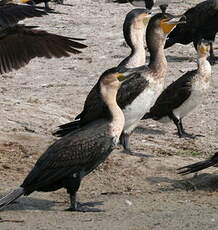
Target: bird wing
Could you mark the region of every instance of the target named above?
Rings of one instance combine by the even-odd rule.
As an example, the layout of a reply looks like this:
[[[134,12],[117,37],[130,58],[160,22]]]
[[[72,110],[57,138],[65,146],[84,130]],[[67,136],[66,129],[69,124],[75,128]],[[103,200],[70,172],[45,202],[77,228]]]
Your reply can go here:
[[[76,119],[80,118],[81,122],[82,125],[86,124],[91,121],[101,118],[105,118],[105,114],[107,113],[105,104],[100,95],[98,83],[92,88],[92,89],[86,99],[83,111],[76,118]],[[144,77],[143,77],[139,74],[135,74],[135,76],[128,80],[123,83],[118,91],[117,96],[117,102],[119,106],[120,106],[122,110],[126,105],[130,104],[145,88],[148,84],[148,80],[147,82]]]
[[[32,59],[36,57],[44,57],[48,58],[57,57],[55,58],[65,57],[69,56],[69,53],[80,53],[79,49],[84,48],[87,46],[78,42],[73,38],[52,34],[45,31],[33,29],[35,27],[31,27],[20,25],[10,28],[6,29],[0,33],[0,73],[8,72],[14,69],[18,69],[25,65]]]
[[[64,178],[75,173],[78,173],[82,171],[89,172],[93,170],[99,164],[100,164],[113,149],[113,140],[107,133],[107,123],[99,121],[93,125],[93,123],[80,129],[75,132],[73,132],[58,140],[45,151],[45,153],[39,158],[34,167],[24,181],[22,185],[26,190],[36,190],[41,187],[45,185],[51,184]]]
[[[87,97],[85,101],[83,111],[74,119],[80,119],[80,124],[83,125],[87,124],[88,123],[97,119],[104,118],[105,116],[106,108],[107,108],[104,102],[101,97],[99,83],[98,81],[93,88],[92,88]]]
[[[85,101],[83,111],[75,118],[76,120],[72,122],[63,125],[59,127],[59,129],[53,134],[59,136],[63,136],[78,128],[80,126],[86,125],[87,124],[98,119],[104,118],[110,114],[108,110],[107,111],[107,107],[101,97],[100,93],[99,82],[92,88]],[[135,76],[123,83],[118,91],[117,98],[117,102],[119,106],[120,106],[122,110],[126,105],[130,104],[148,85],[149,83],[150,82],[145,80],[145,77],[143,77],[139,74],[136,74]],[[79,121],[79,126],[78,124]]]
[[[25,5],[19,5],[10,3],[2,6],[0,6],[0,25],[2,28],[6,28],[16,24],[21,20],[26,19],[24,18],[40,17],[47,14],[46,12],[39,10],[34,7]]]
[[[185,74],[167,87],[161,94],[158,98],[153,106],[150,110],[150,113],[154,119],[159,119],[163,117],[168,115],[171,111],[179,107],[191,94],[191,82],[194,76],[195,76],[197,72],[195,69],[194,71],[190,71]]]
[[[126,105],[131,104],[134,99],[148,86],[149,82],[149,81],[144,78],[141,74],[138,73],[133,77],[123,83],[118,91],[117,98],[117,102],[121,109],[125,108]]]

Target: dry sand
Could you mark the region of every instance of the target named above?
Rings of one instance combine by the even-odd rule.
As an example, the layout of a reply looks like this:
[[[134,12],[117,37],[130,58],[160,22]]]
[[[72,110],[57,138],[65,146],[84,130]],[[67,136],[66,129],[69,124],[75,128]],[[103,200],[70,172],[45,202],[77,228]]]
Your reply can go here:
[[[176,135],[176,129],[172,123],[165,125],[152,121],[141,122],[131,139],[132,148],[136,151],[135,155],[124,155],[121,150],[114,151],[107,161],[94,172],[84,179],[79,192],[79,200],[92,208],[98,208],[103,212],[72,213],[63,211],[68,205],[68,197],[65,190],[49,193],[35,193],[28,197],[22,198],[16,203],[0,213],[0,230],[27,230],[32,229],[48,230],[97,229],[142,230],[217,229],[218,221],[217,207],[218,207],[217,185],[218,177],[216,169],[206,170],[197,177],[193,178],[189,176],[183,177],[176,174],[176,168],[207,157],[217,149],[217,130],[218,86],[217,79],[218,65],[214,65],[213,70],[213,80],[207,100],[183,121],[188,132],[204,135],[194,140],[179,139]],[[86,38],[88,47],[82,54],[63,59],[35,59],[28,65],[18,71],[0,76],[0,105],[1,109],[0,128],[0,193],[3,194],[19,185],[38,157],[54,140],[51,134],[57,126],[74,118],[82,109],[85,97],[103,71],[118,64],[122,59],[128,55],[129,50],[123,45],[122,24],[126,14],[132,9],[132,5],[119,5],[101,0],[66,0],[66,6],[51,4],[53,8],[62,13],[25,21],[28,25],[39,25],[43,29],[63,35]],[[195,58],[196,53],[191,44],[187,46],[176,45],[165,51],[169,64],[167,85],[188,70],[196,68]],[[181,5],[171,4],[169,11],[175,13],[182,13],[185,9],[200,1],[183,1]]]

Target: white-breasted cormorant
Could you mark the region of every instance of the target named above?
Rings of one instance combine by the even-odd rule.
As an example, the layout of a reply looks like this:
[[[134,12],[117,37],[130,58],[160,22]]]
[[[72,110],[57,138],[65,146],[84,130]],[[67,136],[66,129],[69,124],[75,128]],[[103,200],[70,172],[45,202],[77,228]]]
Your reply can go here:
[[[0,199],[0,208],[8,205],[22,195],[28,195],[35,191],[49,192],[57,190],[65,187],[70,196],[70,211],[80,211],[80,207],[77,207],[76,198],[76,194],[79,188],[82,178],[87,175],[97,167],[101,163],[104,161],[117,145],[124,125],[125,119],[122,111],[116,101],[117,92],[120,87],[122,82],[131,77],[137,71],[144,70],[144,65],[142,68],[128,69],[113,68],[108,70],[103,73],[98,82],[98,93],[105,105],[104,118],[100,118],[72,132],[58,140],[45,151],[38,160],[33,168],[23,182],[20,187]]]
[[[18,69],[25,65],[32,59],[36,57],[44,57],[48,58],[57,57],[55,58],[65,57],[69,56],[70,52],[75,54],[82,52],[78,49],[86,48],[87,46],[79,42],[79,41],[84,39],[72,38],[58,35],[35,29],[38,26],[28,26],[17,24],[22,19],[33,17],[39,17],[47,14],[31,6],[11,4],[8,4],[0,6],[0,74],[11,71],[13,69]]]
[[[187,23],[182,25],[178,25],[176,29],[169,35],[165,45],[165,49],[166,48],[170,47],[176,43],[179,43],[185,45],[192,42],[197,49],[197,44],[201,38],[202,39],[213,41],[215,40],[216,33],[218,32],[218,0],[206,0],[187,10],[184,14],[186,18]],[[210,55],[209,59],[211,64],[215,64],[215,59],[214,55],[212,41],[210,47]]]
[[[130,55],[125,58],[118,66],[123,66],[129,68],[137,67],[140,66],[145,65],[146,60],[145,39],[145,33],[147,25],[149,21],[150,17],[149,11],[143,8],[138,8],[131,10],[126,16],[123,26],[123,35],[125,40],[127,44],[131,50]]]
[[[146,66],[144,73],[138,75],[125,82],[122,85],[118,92],[117,99],[118,104],[123,111],[125,118],[125,124],[123,132],[121,136],[121,143],[126,151],[129,151],[128,143],[129,137],[137,125],[140,120],[153,104],[161,92],[162,91],[167,70],[167,63],[164,52],[164,46],[167,35],[171,32],[178,22],[175,18],[176,17],[169,14],[163,14],[159,13],[151,18],[147,27],[146,40],[148,49],[150,53],[150,62],[148,66]],[[63,135],[100,117],[104,117],[104,104],[95,86],[90,92],[86,99],[83,110],[76,118],[76,121],[61,126],[62,131],[57,131]]]
[[[209,42],[203,40],[197,45],[198,61],[198,68],[195,70],[189,71],[182,76],[167,87],[161,94],[157,99],[155,103],[151,108],[149,112],[142,119],[150,119],[156,120],[162,122],[167,122],[171,120],[173,121],[177,128],[179,137],[195,137],[185,132],[182,123],[182,119],[201,103],[205,96],[209,88],[211,80],[211,66],[207,59],[209,52]]]
[[[130,47],[131,51],[129,55],[123,60],[122,60],[118,66],[119,67],[133,68],[136,67],[140,66],[145,65],[146,59],[146,53],[144,41],[145,39],[145,32],[150,16],[149,12],[145,9],[144,8],[142,9],[138,8],[130,11],[126,16],[123,25],[123,35],[126,42],[129,47]],[[72,131],[72,129],[74,129],[76,123],[78,123],[74,121],[69,123],[59,126],[59,128],[54,134],[55,136],[59,136],[61,137]],[[93,88],[88,96],[87,100],[89,100],[88,98],[98,97],[99,96],[95,94],[98,83],[96,83],[96,84]],[[87,116],[84,121],[84,124],[88,123]],[[94,117],[89,119],[91,120],[91,121],[95,119]],[[75,118],[78,119],[80,115],[80,114]],[[93,100],[97,100],[99,99],[95,99]],[[98,118],[98,114],[96,117]]]
[[[218,153],[217,151],[214,155],[207,160],[198,162],[196,163],[185,166],[178,169],[176,170],[180,171],[177,173],[185,175],[191,173],[195,173],[202,170],[212,166],[217,167],[218,165]]]

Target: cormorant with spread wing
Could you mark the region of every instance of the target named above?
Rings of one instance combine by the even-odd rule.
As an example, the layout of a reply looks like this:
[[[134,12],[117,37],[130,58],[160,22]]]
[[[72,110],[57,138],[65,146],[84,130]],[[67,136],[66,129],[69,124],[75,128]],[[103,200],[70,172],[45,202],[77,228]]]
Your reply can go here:
[[[215,64],[215,59],[212,42],[215,40],[216,33],[218,32],[218,0],[206,0],[187,10],[184,14],[186,18],[187,23],[182,25],[178,25],[172,33],[168,35],[168,38],[165,45],[165,48],[171,47],[173,45],[178,43],[186,45],[192,42],[197,49],[197,44],[201,38],[212,41],[210,44],[210,55],[209,59],[211,64]]]
[[[48,58],[57,57],[55,58],[65,57],[69,56],[69,53],[73,53],[76,54],[82,52],[78,49],[86,48],[87,46],[77,41],[83,40],[83,39],[67,37],[54,34],[41,30],[34,29],[38,26],[28,26],[17,24],[20,20],[27,18],[34,17],[39,17],[47,14],[31,6],[11,4],[7,4],[0,7],[0,74],[8,72],[14,69],[18,69],[25,65],[32,59],[36,57],[44,57]]]
[[[23,182],[20,187],[0,199],[0,208],[7,206],[19,197],[23,195],[28,195],[35,191],[49,192],[57,190],[65,187],[70,196],[70,206],[69,211],[85,211],[77,206],[76,198],[76,194],[80,186],[81,180],[92,171],[107,158],[119,142],[119,138],[123,129],[125,120],[123,113],[116,101],[117,92],[122,82],[131,77],[136,71],[140,71],[144,69],[144,65],[142,68],[120,70],[119,68],[113,68],[108,70],[103,73],[98,82],[98,92],[105,104],[104,118],[100,118],[72,132],[58,140],[47,149],[38,160],[33,168]]]
[[[173,121],[177,128],[179,137],[188,137],[192,138],[196,136],[194,136],[185,132],[182,123],[182,119],[195,108],[201,103],[207,92],[209,88],[212,79],[211,70],[211,66],[207,59],[209,52],[209,41],[202,41],[197,45],[198,59],[198,68],[195,70],[189,71],[182,76],[167,87],[161,94],[157,99],[155,103],[151,108],[149,112],[142,119],[151,119],[156,120],[162,122],[167,122],[171,120]]]

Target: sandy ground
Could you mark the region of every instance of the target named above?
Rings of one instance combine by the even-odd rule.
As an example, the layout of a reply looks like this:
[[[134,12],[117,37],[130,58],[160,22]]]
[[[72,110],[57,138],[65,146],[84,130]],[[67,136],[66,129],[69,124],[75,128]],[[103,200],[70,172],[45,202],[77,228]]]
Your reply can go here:
[[[179,139],[176,135],[176,130],[173,124],[164,125],[151,121],[141,122],[131,139],[132,148],[137,152],[133,155],[123,154],[121,150],[114,151],[107,161],[94,172],[84,179],[79,192],[79,200],[93,212],[80,213],[72,213],[63,211],[68,205],[68,197],[65,191],[61,190],[53,193],[34,193],[29,197],[21,198],[18,202],[0,212],[0,230],[59,229],[67,230],[78,229],[119,229],[132,230],[217,229],[218,221],[217,209],[218,205],[218,169],[206,170],[194,179],[190,176],[182,177],[176,174],[176,168],[207,157],[218,148],[218,144],[216,140],[217,130],[218,85],[217,80],[218,65],[214,65],[213,70],[213,80],[207,100],[183,121],[188,132],[203,135],[195,140]],[[68,58],[57,60],[34,59],[28,66],[0,77],[0,106],[1,110],[0,125],[0,193],[3,194],[19,185],[38,157],[54,140],[51,134],[58,125],[69,121],[82,110],[85,97],[103,71],[118,64],[122,59],[128,55],[129,49],[123,46],[122,25],[126,13],[132,9],[131,5],[119,5],[101,0],[66,0],[66,4],[72,4],[63,6],[52,4],[50,5],[63,14],[55,14],[39,19],[25,20],[28,25],[40,25],[43,29],[63,35],[86,38],[88,47],[82,54]],[[169,63],[167,85],[188,70],[195,68],[195,51],[192,46],[176,45],[166,51],[167,58]],[[169,11],[175,13],[182,13],[185,9],[200,1],[184,1],[179,6],[175,3],[171,5]]]

